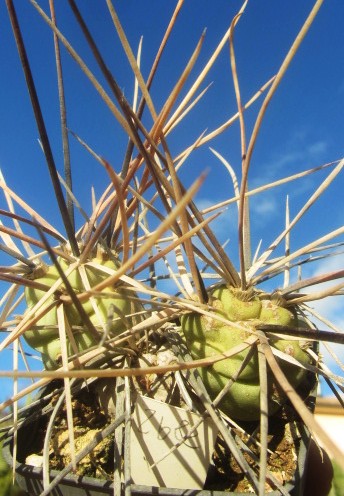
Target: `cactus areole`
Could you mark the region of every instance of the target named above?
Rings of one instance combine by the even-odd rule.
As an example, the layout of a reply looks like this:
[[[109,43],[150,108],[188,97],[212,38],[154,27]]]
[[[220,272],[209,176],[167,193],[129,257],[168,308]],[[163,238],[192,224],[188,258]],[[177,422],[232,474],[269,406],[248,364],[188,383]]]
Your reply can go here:
[[[128,316],[131,312],[131,302],[124,287],[107,287],[101,291],[92,293],[92,288],[109,277],[119,267],[113,260],[96,257],[81,265],[74,264],[74,269],[63,259],[59,257],[58,261],[76,295],[89,291],[89,297],[81,302],[83,309],[89,318],[94,327],[94,333],[84,323],[79,311],[73,303],[63,303],[56,297],[57,293],[68,295],[55,265],[45,266],[33,280],[46,286],[46,291],[28,286],[25,290],[25,295],[27,306],[27,312],[33,312],[33,316],[40,310],[37,306],[50,288],[59,280],[60,284],[44,304],[46,306],[52,303],[55,298],[56,305],[41,316],[24,334],[24,338],[30,346],[40,352],[46,369],[54,369],[61,366],[61,339],[57,311],[57,306],[62,304],[66,323],[66,340],[68,356],[84,351],[99,343],[104,332],[108,332],[111,337],[117,336],[128,328],[130,321]]]
[[[253,289],[246,291],[224,286],[220,286],[211,293],[209,301],[212,305],[214,314],[233,322],[233,325],[224,323],[217,319],[206,316],[199,313],[190,313],[182,316],[181,325],[187,344],[194,359],[198,359],[215,356],[229,350],[247,339],[262,324],[268,324],[288,326],[292,328],[308,326],[305,321],[297,312],[295,308],[287,309],[282,306],[280,302],[265,295],[260,297]],[[248,348],[209,367],[201,367],[199,371],[210,396],[213,400],[233,377],[235,380],[218,406],[225,414],[234,419],[246,421],[258,420],[260,415],[260,389],[258,355],[256,346],[254,352],[239,376],[235,378],[238,369],[249,352]],[[310,343],[292,339],[279,339],[270,340],[271,346],[294,358],[302,364],[310,364],[311,360],[305,349]],[[272,376],[272,372],[268,370],[268,414],[273,415],[285,401],[285,397]],[[307,373],[305,369],[281,359],[279,363],[283,371],[292,385],[296,388],[305,378]]]

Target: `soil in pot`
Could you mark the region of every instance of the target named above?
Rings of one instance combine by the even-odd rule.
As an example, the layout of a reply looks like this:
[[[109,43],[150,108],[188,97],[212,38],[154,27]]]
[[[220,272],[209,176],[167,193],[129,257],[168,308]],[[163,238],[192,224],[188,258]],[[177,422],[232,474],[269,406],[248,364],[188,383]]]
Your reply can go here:
[[[297,467],[297,458],[302,438],[299,428],[302,425],[295,416],[294,410],[288,406],[284,406],[282,411],[272,417],[269,422],[267,471],[271,473],[279,483],[284,486],[293,481]],[[215,448],[212,462],[205,485],[205,489],[230,491],[236,493],[250,493],[254,492],[250,482],[223,441],[219,435]],[[252,468],[259,468],[259,446],[260,436],[257,423],[241,423],[239,428],[234,428],[233,432],[237,438],[245,443],[255,455],[255,459],[245,452],[245,459]],[[275,490],[273,483],[267,480],[266,487],[266,494]]]
[[[99,433],[109,424],[109,419],[105,412],[99,405],[96,395],[86,391],[72,400],[74,432],[75,446],[77,452],[81,451]],[[77,466],[76,475],[111,480],[114,466],[114,435],[110,435],[98,444],[94,450],[82,460]],[[63,408],[56,419],[52,436],[49,463],[52,470],[60,471],[71,462],[68,431],[67,426],[65,409]]]
[[[303,494],[304,476],[304,471],[307,461],[307,453],[311,438],[307,429],[292,405],[287,401],[278,412],[269,418],[267,472],[281,485],[290,487],[291,495]],[[211,465],[204,488],[212,491],[219,490],[243,494],[247,493],[252,494],[254,490],[250,482],[238,464],[227,446],[219,435],[215,448]],[[249,465],[258,473],[260,451],[259,446],[260,436],[258,422],[238,422],[238,428],[233,428],[233,433],[237,436],[238,440],[248,446],[253,454],[254,459],[247,451],[244,456]],[[298,387],[298,392],[305,402],[310,411],[314,411],[317,385],[316,377],[309,372],[306,381]],[[276,490],[273,480],[267,479],[265,490],[267,494]]]
[[[298,456],[300,444],[307,442],[307,432],[291,405],[287,402],[278,413],[269,419],[269,444],[268,469],[280,484],[284,485],[292,481],[298,471]],[[110,423],[114,416],[114,389],[115,381],[111,380],[112,397],[102,397],[97,381],[73,395],[73,418],[75,443],[77,453]],[[252,493],[252,487],[240,469],[225,443],[218,437],[213,456],[213,462],[209,470],[204,489],[245,493]],[[90,477],[109,481],[113,480],[114,464],[114,435],[102,440],[93,453],[87,456],[78,464],[76,475]],[[171,374],[166,376],[145,376],[133,381],[134,391],[177,406],[183,406],[178,389],[172,382],[175,377]],[[55,418],[50,444],[49,465],[52,470],[61,471],[71,462],[65,409],[63,406]],[[18,442],[25,447],[18,457],[19,462],[30,464],[29,454],[41,457],[48,418],[47,415],[39,418],[37,429],[33,434],[32,442],[26,439]],[[259,422],[242,422],[240,426],[245,433],[237,429],[233,431],[238,437],[239,442],[244,442],[256,456],[256,460],[247,454],[245,456],[250,466],[259,468],[259,447],[248,439],[250,435],[259,442]],[[305,398],[309,395],[309,391],[314,389],[314,376],[310,375],[309,380],[304,383],[304,391],[298,391]],[[314,405],[314,396],[310,396],[308,401],[311,410]],[[55,394],[51,400],[52,407],[59,398],[59,394]],[[153,355],[148,357],[146,366],[154,363]],[[273,483],[266,487],[266,493],[274,490]],[[168,361],[174,359],[168,355]],[[162,359],[167,360],[165,354]]]
[[[269,420],[269,442],[268,471],[272,473],[278,482],[284,486],[294,480],[297,468],[297,459],[300,443],[305,441],[302,423],[291,406],[287,404]],[[218,436],[213,456],[213,462],[209,470],[204,489],[215,491],[230,491],[236,493],[252,493],[252,487],[222,439]],[[96,394],[92,394],[92,390],[81,392],[73,401],[73,417],[75,428],[75,434],[76,450],[78,451],[109,423],[109,418],[99,404]],[[88,456],[78,465],[76,475],[98,478],[109,481],[113,479],[114,462],[113,435],[99,444],[95,452]],[[50,468],[59,471],[71,462],[70,457],[68,434],[66,423],[66,412],[62,408],[55,421],[51,442],[50,463]],[[234,429],[234,433],[250,448],[257,458],[253,460],[248,454],[244,455],[249,464],[253,467],[259,466],[259,447],[248,439],[251,434],[259,443],[259,427],[257,422],[247,423],[242,422],[240,426],[245,432],[240,429]],[[45,432],[45,427],[42,421],[35,437],[36,442],[34,448],[35,455],[40,455],[42,450]],[[266,492],[272,492],[276,489],[272,483],[267,482]]]

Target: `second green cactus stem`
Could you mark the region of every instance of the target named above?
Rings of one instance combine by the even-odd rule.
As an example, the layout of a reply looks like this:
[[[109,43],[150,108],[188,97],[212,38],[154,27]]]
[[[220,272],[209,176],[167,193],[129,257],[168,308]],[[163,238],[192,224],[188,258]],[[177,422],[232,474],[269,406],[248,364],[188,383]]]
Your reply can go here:
[[[283,307],[276,301],[267,297],[261,299],[253,290],[244,292],[238,289],[222,286],[212,292],[210,299],[215,313],[237,325],[226,324],[215,319],[198,313],[190,313],[181,317],[181,325],[187,344],[194,359],[198,359],[215,356],[229,350],[243,341],[254,333],[257,326],[262,323],[295,327],[305,327],[305,321],[295,312]],[[245,421],[258,420],[260,415],[260,394],[259,371],[257,348],[251,358],[220,403],[219,408],[231,418]],[[247,349],[230,358],[220,361],[209,367],[201,367],[199,371],[210,396],[213,400],[235,374],[248,352]],[[304,342],[292,339],[275,339],[269,343],[277,349],[291,356],[303,364],[311,364],[311,359],[304,349]],[[285,401],[285,396],[277,385],[270,370],[268,380],[269,393],[268,398],[269,415],[275,413]],[[306,370],[283,360],[279,360],[280,365],[292,386],[297,387],[306,376]],[[241,326],[239,330],[237,324]]]
[[[83,308],[93,324],[99,331],[99,339],[84,325],[77,309],[73,304],[64,304],[64,313],[72,332],[73,342],[67,338],[68,355],[72,355],[76,352],[82,352],[99,343],[108,319],[110,304],[114,309],[114,316],[110,328],[111,337],[119,335],[129,327],[131,321],[129,316],[132,312],[132,304],[124,287],[114,288],[110,286],[93,295],[93,304],[89,298],[82,303]],[[30,346],[40,352],[46,369],[54,369],[61,366],[61,342],[58,328],[57,307],[55,306],[41,317],[32,327],[24,333],[24,338]],[[105,260],[98,258],[93,258],[90,264],[84,264],[83,268],[89,285],[92,288],[106,279],[109,275],[106,269],[116,270],[118,266],[111,260]],[[43,275],[34,279],[50,288],[60,278],[56,266],[52,265],[45,268]],[[25,290],[25,295],[28,311],[32,310],[44,295],[45,291],[27,286]],[[82,293],[86,291],[79,269],[75,268],[67,278],[76,294]],[[62,259],[57,260],[65,273],[69,268],[68,263]],[[65,292],[62,284],[58,289]],[[50,302],[55,297],[51,296]]]

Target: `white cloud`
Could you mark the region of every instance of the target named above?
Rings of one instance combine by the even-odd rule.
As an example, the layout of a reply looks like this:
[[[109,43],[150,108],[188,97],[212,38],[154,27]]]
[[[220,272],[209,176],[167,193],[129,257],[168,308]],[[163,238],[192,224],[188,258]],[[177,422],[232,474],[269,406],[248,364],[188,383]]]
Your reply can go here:
[[[343,300],[343,295],[331,296],[312,302],[310,306],[322,315],[339,327],[344,329]],[[316,277],[341,270],[343,270],[344,264],[344,254],[340,254],[340,255],[329,257],[317,263],[306,277]],[[335,279],[332,281],[315,285],[309,288],[309,292],[319,292],[342,282],[344,288],[344,278],[340,279]]]
[[[295,135],[285,146],[285,148],[277,153],[272,153],[268,162],[264,163],[260,170],[259,176],[254,182],[260,185],[269,183],[278,178],[288,175],[288,168],[292,167],[292,170],[301,170],[320,165],[325,158],[328,148],[328,144],[325,140],[320,140],[309,143],[306,135],[300,134],[302,135]]]
[[[253,212],[260,215],[269,214],[275,212],[276,212],[276,202],[274,198],[270,197],[269,199],[265,199],[261,198],[257,201],[253,203]]]
[[[328,148],[328,144],[324,141],[319,141],[309,145],[306,149],[306,154],[310,156],[315,158],[319,155],[321,155],[321,156],[326,153]]]
[[[328,321],[335,325],[340,332],[344,332],[343,296],[330,296],[320,300],[316,300],[310,303],[309,307],[313,309]],[[334,256],[319,262],[310,275],[312,277],[343,269],[344,265],[344,254],[338,256]],[[333,374],[343,376],[343,370],[338,364],[335,359],[322,343],[320,349],[324,362]],[[335,344],[327,343],[328,347],[334,352],[338,360],[344,365],[344,346],[340,344]],[[320,284],[309,288],[309,292],[323,290],[333,285],[342,281],[344,286],[344,279],[338,279],[331,282]],[[319,329],[324,330],[333,330],[321,321],[313,318],[311,319]],[[322,379],[322,390],[323,394],[331,394],[329,389]]]

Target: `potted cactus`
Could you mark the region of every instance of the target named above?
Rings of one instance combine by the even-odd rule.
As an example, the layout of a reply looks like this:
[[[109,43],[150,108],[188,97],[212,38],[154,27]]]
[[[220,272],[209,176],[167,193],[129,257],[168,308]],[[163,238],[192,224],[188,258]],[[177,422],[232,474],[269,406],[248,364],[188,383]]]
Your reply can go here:
[[[147,79],[141,66],[142,39],[136,56],[111,0],[97,11],[104,27],[109,24],[120,40],[115,52],[129,68],[135,84],[132,104],[92,33],[94,7],[69,1],[68,6],[50,2],[47,12],[39,3],[32,2],[34,17],[47,26],[53,40],[63,147],[64,174],[58,172],[51,139],[43,113],[25,36],[26,20],[20,21],[22,7],[5,0],[31,100],[40,139],[62,221],[62,229],[54,227],[1,179],[6,205],[2,211],[4,250],[11,259],[0,275],[9,286],[3,297],[2,326],[6,331],[0,345],[1,355],[13,350],[13,367],[0,376],[13,378],[14,394],[0,406],[14,409],[4,420],[4,453],[23,487],[31,494],[152,494],[167,494],[232,492],[239,493],[303,494],[303,471],[310,437],[316,435],[339,464],[344,464],[343,455],[317,424],[313,416],[318,374],[342,389],[344,381],[326,368],[319,357],[318,341],[342,343],[342,333],[323,330],[313,323],[319,316],[307,303],[341,293],[342,270],[304,278],[301,268],[321,257],[332,260],[340,243],[326,244],[344,233],[343,226],[292,251],[289,235],[303,215],[339,176],[344,160],[332,164],[330,173],[292,220],[286,208],[286,225],[278,236],[260,255],[251,256],[250,200],[261,192],[318,172],[318,167],[251,190],[248,181],[252,156],[265,112],[300,45],[309,30],[322,2],[316,1],[275,76],[257,90],[247,103],[242,102],[234,46],[234,33],[248,7],[246,2],[228,18],[226,32],[198,73],[189,91],[183,90],[197,69],[205,41],[204,32],[158,112],[153,88],[159,81],[159,70],[181,14],[183,1],[175,4]],[[108,147],[100,154],[67,122],[68,78],[62,68],[71,70],[70,59],[79,68],[115,119],[114,128],[128,140],[120,166]],[[234,82],[237,112],[214,130],[188,143],[180,130],[206,95],[197,91],[221,57],[225,46],[229,46],[231,74]],[[236,172],[219,152],[212,149],[211,157],[223,164],[234,186],[234,196],[200,209],[195,196],[212,185],[210,178],[191,169],[185,176],[182,167],[208,142],[222,136],[235,121],[240,123],[242,169],[240,189]],[[72,143],[92,162],[92,180],[102,176],[106,182],[98,201],[94,192],[90,215],[81,208],[72,175],[77,167],[69,150]],[[238,263],[215,233],[216,220],[226,218],[220,208],[233,203],[238,205]],[[249,141],[246,137],[244,111],[260,98],[262,102]],[[331,288],[315,294],[305,292],[308,287],[333,280]],[[18,379],[29,378],[34,382],[18,391]],[[75,24],[76,40],[69,40],[69,22]],[[175,132],[183,147],[173,149]],[[90,58],[86,63],[81,54],[90,49]],[[300,270],[296,280],[291,280],[293,268]],[[22,357],[26,370],[19,367],[18,356]],[[41,369],[31,365],[39,358]],[[278,251],[283,240],[285,252]],[[79,82],[75,99],[83,85]],[[20,401],[29,396],[28,405]],[[85,173],[81,182],[89,182]]]

